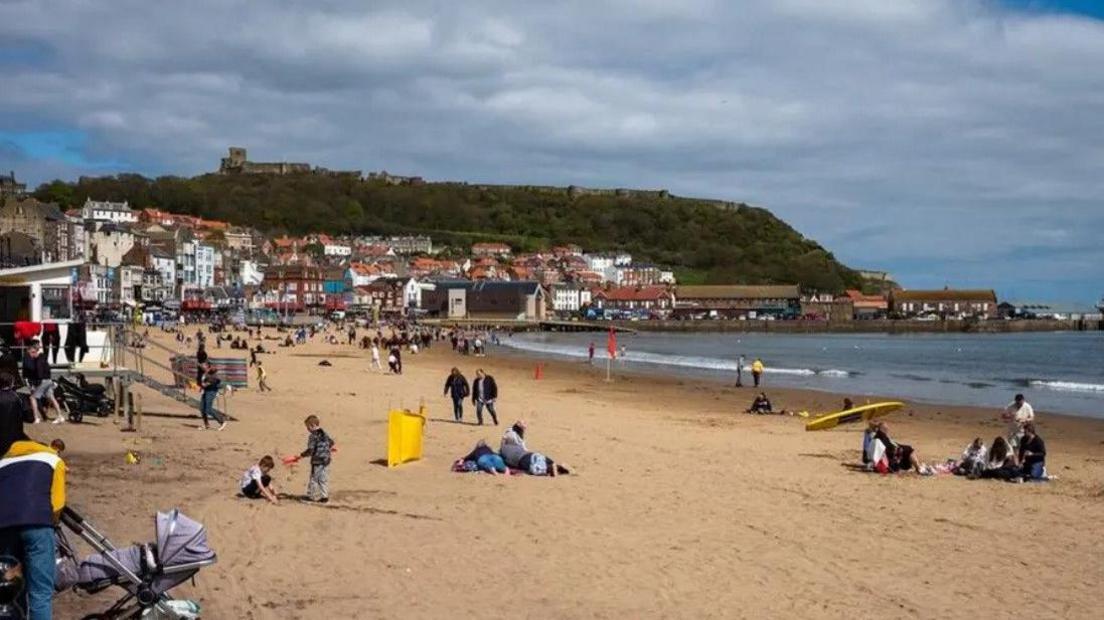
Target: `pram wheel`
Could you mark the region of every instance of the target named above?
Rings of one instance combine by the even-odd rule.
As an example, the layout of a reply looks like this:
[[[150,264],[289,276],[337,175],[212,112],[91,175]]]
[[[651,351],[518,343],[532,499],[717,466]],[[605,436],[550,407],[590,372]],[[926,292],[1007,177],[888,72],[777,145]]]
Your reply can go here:
[[[83,417],[84,413],[78,408],[69,408],[67,416],[69,422],[74,423],[80,423],[83,421]]]

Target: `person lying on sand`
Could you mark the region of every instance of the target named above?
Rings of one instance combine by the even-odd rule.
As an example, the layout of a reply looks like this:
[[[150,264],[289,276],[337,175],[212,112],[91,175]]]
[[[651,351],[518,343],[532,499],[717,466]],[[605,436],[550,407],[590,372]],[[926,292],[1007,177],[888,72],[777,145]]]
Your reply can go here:
[[[502,457],[487,445],[486,441],[481,439],[469,454],[457,460],[454,464],[454,471],[483,471],[492,475],[500,473],[509,475],[509,471]]]
[[[554,477],[559,474],[566,474],[570,473],[565,464],[556,464],[552,459],[541,453],[529,451],[524,438],[527,427],[525,421],[519,420],[503,434],[500,445],[500,452],[507,465],[515,469],[521,470],[533,475],[541,476],[546,475]]]

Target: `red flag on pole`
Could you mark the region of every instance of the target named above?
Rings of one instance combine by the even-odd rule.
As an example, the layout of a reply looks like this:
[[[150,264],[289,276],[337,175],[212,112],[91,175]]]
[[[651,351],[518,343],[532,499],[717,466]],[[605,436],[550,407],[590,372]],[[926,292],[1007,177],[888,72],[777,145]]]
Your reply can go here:
[[[616,357],[617,352],[617,348],[616,335],[615,330],[611,327],[608,334],[607,341],[607,348],[608,354],[611,359]]]

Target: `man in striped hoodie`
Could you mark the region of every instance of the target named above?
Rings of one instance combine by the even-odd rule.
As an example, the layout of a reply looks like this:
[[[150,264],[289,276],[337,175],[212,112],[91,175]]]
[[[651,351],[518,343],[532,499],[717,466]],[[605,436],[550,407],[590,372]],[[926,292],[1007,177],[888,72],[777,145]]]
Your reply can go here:
[[[13,388],[14,377],[0,373],[0,497],[5,498],[0,504],[0,552],[20,558],[27,587],[27,610],[29,620],[48,620],[52,618],[52,604],[56,555],[55,522],[65,503],[65,464],[53,449],[27,438],[23,431],[23,406]]]

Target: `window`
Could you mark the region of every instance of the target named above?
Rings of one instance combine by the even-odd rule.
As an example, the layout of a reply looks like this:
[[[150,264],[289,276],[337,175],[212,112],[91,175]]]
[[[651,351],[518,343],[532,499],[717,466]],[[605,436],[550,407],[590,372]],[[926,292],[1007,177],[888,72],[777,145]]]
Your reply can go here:
[[[70,294],[70,286],[41,286],[42,310],[42,320],[68,319],[71,318]]]

